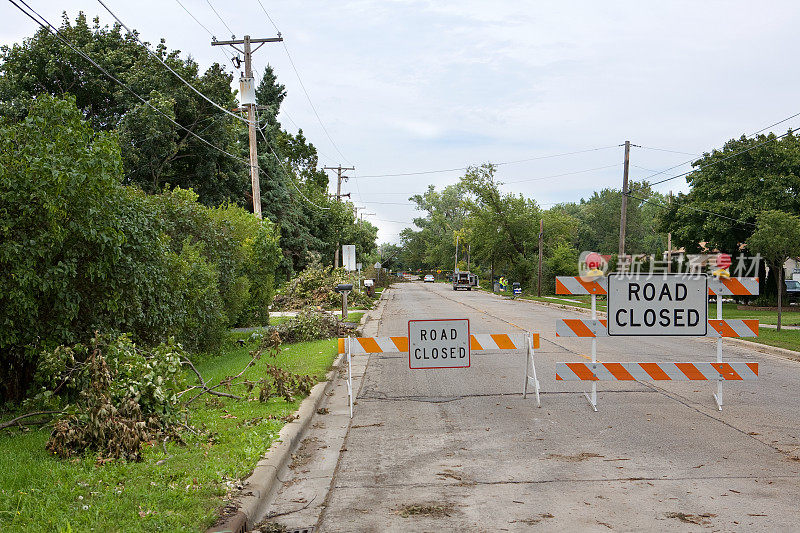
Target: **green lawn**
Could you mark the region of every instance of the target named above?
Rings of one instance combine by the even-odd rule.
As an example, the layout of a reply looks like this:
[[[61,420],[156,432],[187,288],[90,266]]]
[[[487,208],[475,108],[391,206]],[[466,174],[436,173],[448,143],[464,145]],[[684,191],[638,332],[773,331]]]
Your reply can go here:
[[[212,525],[225,496],[239,479],[247,477],[259,459],[277,437],[286,417],[298,408],[301,398],[291,402],[274,398],[265,403],[254,400],[236,400],[205,395],[192,405],[190,423],[198,433],[183,432],[184,445],[168,444],[150,446],[145,450],[143,463],[118,462],[96,467],[93,456],[71,461],[57,459],[44,449],[51,428],[35,428],[23,433],[16,429],[0,431],[0,531],[198,531]],[[274,363],[293,372],[313,375],[322,380],[336,355],[337,345],[335,339],[284,346]],[[255,345],[237,347],[233,337],[221,356],[206,358],[196,366],[209,384],[239,372],[250,359],[249,352]],[[251,379],[259,378],[271,358],[266,355],[244,374]],[[228,392],[246,394],[241,385]],[[247,339],[247,333],[237,337]]]

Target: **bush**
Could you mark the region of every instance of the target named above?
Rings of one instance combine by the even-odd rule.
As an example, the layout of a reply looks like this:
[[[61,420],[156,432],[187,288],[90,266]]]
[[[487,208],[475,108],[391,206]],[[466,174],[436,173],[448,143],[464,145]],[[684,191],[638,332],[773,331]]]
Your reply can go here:
[[[296,310],[311,306],[317,306],[327,309],[337,309],[341,307],[341,295],[335,291],[335,287],[339,284],[349,283],[356,287],[358,283],[357,274],[348,274],[343,268],[335,269],[330,266],[324,267],[316,260],[304,270],[288,282],[275,296],[274,305],[275,309],[290,310]],[[372,300],[365,292],[355,290],[348,295],[349,306],[368,309],[372,306]]]
[[[340,332],[339,320],[334,315],[320,311],[314,308],[306,308],[286,322],[278,325],[276,329],[280,336],[281,342],[288,343],[304,342],[313,340],[330,338],[338,336]]]
[[[57,346],[88,342],[95,331],[130,332],[135,341],[152,346],[171,336],[191,350],[214,351],[220,346],[228,326],[246,321],[265,323],[273,292],[274,267],[280,256],[274,224],[257,219],[241,208],[227,205],[213,209],[200,205],[193,191],[178,189],[153,196],[120,184],[123,172],[115,134],[94,132],[77,109],[73,97],[61,99],[43,95],[28,102],[26,112],[0,117],[0,338],[0,402],[22,400],[37,370],[39,354]]]
[[[182,347],[172,341],[162,344],[150,351],[141,350],[126,336],[96,335],[90,345],[61,346],[41,354],[36,383],[39,394],[28,404],[41,403],[51,408],[57,407],[66,409],[67,415],[56,423],[47,448],[60,457],[80,455],[88,451],[97,451],[101,459],[105,458],[139,460],[142,443],[168,431],[178,419],[178,394],[184,383],[180,360],[186,356]]]

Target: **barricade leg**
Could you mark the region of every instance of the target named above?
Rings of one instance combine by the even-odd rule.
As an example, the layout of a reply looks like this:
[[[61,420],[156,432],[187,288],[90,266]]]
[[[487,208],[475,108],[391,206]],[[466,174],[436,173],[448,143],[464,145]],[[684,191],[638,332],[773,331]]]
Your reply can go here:
[[[529,362],[532,372],[532,377],[535,389],[535,394],[537,403],[537,407],[541,408],[540,395],[540,385],[537,376],[535,366],[535,361],[533,345],[533,337],[531,333],[528,333],[527,338],[527,358],[526,358]],[[527,377],[526,379],[526,387],[527,385]],[[526,375],[527,373],[527,367],[526,369]]]
[[[723,401],[723,379],[721,375],[718,379],[717,389],[717,393],[713,395],[719,411],[722,411]],[[721,337],[717,339],[717,356],[716,358],[718,363],[723,363],[722,346],[722,339]],[[722,320],[722,298],[719,294],[716,296],[717,302],[717,319]]]
[[[597,412],[597,383],[593,380],[592,385],[591,397],[588,393],[584,393],[584,394],[593,410],[593,411]],[[591,294],[591,316],[593,320],[597,320],[596,305],[596,294]],[[596,363],[596,350],[597,340],[593,336],[591,351],[592,359],[592,363]]]
[[[348,389],[349,409],[350,418],[354,417],[353,416],[353,400],[352,377],[351,352],[351,344],[352,338],[348,336],[347,341],[347,351],[348,373],[348,378],[347,385]]]

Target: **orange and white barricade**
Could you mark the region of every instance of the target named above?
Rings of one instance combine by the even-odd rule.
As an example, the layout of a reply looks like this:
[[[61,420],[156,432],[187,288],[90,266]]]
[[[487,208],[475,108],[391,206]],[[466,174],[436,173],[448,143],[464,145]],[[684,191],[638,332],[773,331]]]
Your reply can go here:
[[[596,382],[607,380],[688,380],[717,381],[717,392],[713,396],[720,411],[723,405],[722,386],[724,381],[748,381],[758,379],[758,363],[746,362],[724,362],[722,354],[722,338],[749,337],[758,337],[759,325],[758,320],[722,319],[722,296],[747,296],[759,294],[758,278],[749,277],[737,278],[709,276],[707,280],[707,291],[709,296],[716,296],[717,306],[717,319],[709,319],[705,336],[717,338],[717,353],[716,362],[664,362],[660,363],[638,362],[598,362],[596,355],[597,337],[609,337],[607,320],[597,319],[596,295],[608,295],[609,279],[601,276],[593,277],[558,276],[556,280],[556,294],[591,295],[591,319],[559,319],[556,324],[556,335],[562,337],[583,337],[592,339],[591,363],[579,362],[558,362],[556,368],[556,381],[592,381],[591,395],[585,394],[593,410],[597,412]]]
[[[541,407],[540,398],[540,385],[536,375],[534,352],[540,345],[540,338],[538,333],[525,332],[516,334],[470,334],[470,352],[488,352],[526,350],[526,364],[523,397],[527,396],[528,387],[532,386],[534,390],[538,407]],[[346,354],[348,366],[348,378],[347,382],[349,401],[350,415],[352,419],[353,407],[352,368],[351,363],[353,355],[375,354],[408,352],[409,348],[408,337],[404,336],[388,337],[354,337],[338,338],[338,344],[339,354]]]

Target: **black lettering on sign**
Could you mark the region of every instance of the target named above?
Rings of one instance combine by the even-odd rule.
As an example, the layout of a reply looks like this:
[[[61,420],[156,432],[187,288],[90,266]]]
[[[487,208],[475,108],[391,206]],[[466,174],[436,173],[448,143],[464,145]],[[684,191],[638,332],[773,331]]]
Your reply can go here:
[[[644,299],[648,301],[652,301],[655,297],[655,286],[651,283],[647,283],[644,285],[643,292],[642,290]],[[650,293],[648,297],[648,288]]]
[[[640,323],[635,323],[634,320],[634,314],[633,309],[630,309],[630,323],[631,327],[641,327],[642,324]]]
[[[431,331],[430,329],[430,340],[435,341],[436,339],[436,330],[432,329]]]
[[[661,309],[659,316],[660,316],[659,325],[663,327],[666,327],[670,325],[670,310],[668,309]]]
[[[414,352],[414,355],[417,360],[421,359],[420,352],[421,350],[418,348],[416,348]]]
[[[455,328],[451,328],[450,332],[451,336],[450,338],[453,340],[457,338],[457,331]]]
[[[676,301],[682,301],[686,299],[688,293],[688,289],[684,283],[678,283],[676,286]]]
[[[441,332],[440,338],[443,340],[447,340],[448,339],[447,335],[447,331],[443,328]]]
[[[421,330],[420,331],[420,340],[427,340],[427,331],[423,329]]]
[[[687,310],[683,309],[675,309],[674,312],[674,323],[673,321],[674,326],[679,327],[684,327],[686,324],[683,322],[684,318],[683,314]]]
[[[466,349],[462,347],[460,347],[459,350],[459,358],[463,358],[462,359],[466,357]]]
[[[431,358],[433,359],[437,359],[439,354],[437,348],[432,348],[431,354]]]
[[[668,300],[672,301],[672,296],[670,290],[670,288],[668,284],[664,284],[659,295],[659,301],[663,301],[665,296]]]
[[[687,318],[688,322],[688,326],[691,327],[697,326],[700,320],[699,316],[699,312],[695,309],[689,309]]]
[[[638,292],[639,294],[640,287],[638,283],[630,283],[629,286],[629,301],[630,301],[634,300],[633,299],[634,294],[636,299],[638,301],[640,300],[639,296]]]
[[[625,314],[627,310],[623,309],[619,309],[616,314],[615,318],[617,325],[623,327],[627,325],[627,322],[624,322],[620,320],[620,314]]]
[[[646,309],[644,313],[644,322],[647,327],[651,327],[655,324],[656,320],[656,314],[654,309]]]

